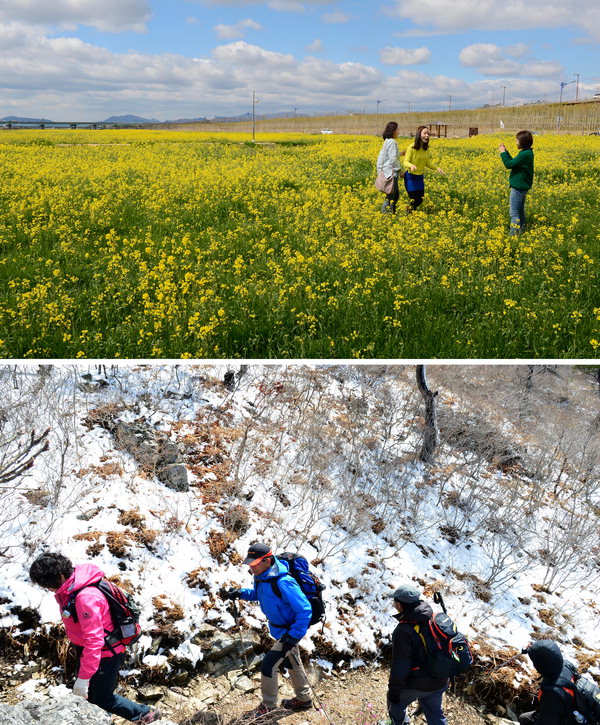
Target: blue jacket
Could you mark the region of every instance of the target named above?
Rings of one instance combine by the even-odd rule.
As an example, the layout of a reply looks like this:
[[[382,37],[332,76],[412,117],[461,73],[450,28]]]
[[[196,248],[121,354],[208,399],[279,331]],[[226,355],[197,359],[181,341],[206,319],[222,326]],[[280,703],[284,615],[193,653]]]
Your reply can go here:
[[[275,639],[279,639],[286,633],[299,641],[307,632],[312,613],[312,606],[294,578],[288,574],[289,568],[287,563],[274,557],[274,563],[272,567],[262,574],[254,577],[254,587],[250,589],[241,589],[241,599],[248,601],[258,601],[262,610],[269,622],[270,633]],[[276,580],[282,598],[278,598],[271,583]]]

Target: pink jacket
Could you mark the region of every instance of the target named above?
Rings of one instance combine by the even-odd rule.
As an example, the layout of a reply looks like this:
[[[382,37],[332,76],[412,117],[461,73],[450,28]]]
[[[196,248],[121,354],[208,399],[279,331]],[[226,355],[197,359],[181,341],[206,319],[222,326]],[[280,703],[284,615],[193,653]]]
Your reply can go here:
[[[106,598],[95,586],[86,586],[97,582],[104,577],[104,573],[94,564],[83,564],[75,567],[72,575],[56,592],[55,597],[60,607],[62,619],[65,626],[67,636],[73,644],[83,647],[78,676],[82,679],[90,679],[99,668],[101,658],[109,657],[124,651],[125,647],[120,644],[114,646],[112,650],[105,647],[104,638],[106,633],[113,629],[108,602]],[[76,624],[66,609],[72,591],[86,587],[75,597],[75,608],[78,620]]]

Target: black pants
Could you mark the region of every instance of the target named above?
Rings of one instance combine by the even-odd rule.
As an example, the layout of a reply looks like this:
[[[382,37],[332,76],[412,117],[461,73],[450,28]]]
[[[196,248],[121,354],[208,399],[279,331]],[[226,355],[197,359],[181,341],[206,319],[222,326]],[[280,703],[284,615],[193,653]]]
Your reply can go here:
[[[411,200],[411,206],[413,211],[417,209],[423,202],[424,194],[424,190],[417,191],[407,191],[408,196]]]
[[[386,195],[386,199],[389,205],[393,212],[395,212],[396,206],[400,195],[398,183],[398,174],[395,172],[394,174],[393,187],[391,192]]]
[[[518,718],[520,725],[532,725],[537,711],[532,711],[521,714]]]
[[[135,721],[148,712],[150,708],[146,705],[141,705],[114,693],[117,683],[120,669],[125,657],[125,653],[120,653],[111,657],[102,658],[100,666],[90,680],[89,686],[88,701],[93,704],[110,713],[115,714],[127,720]]]

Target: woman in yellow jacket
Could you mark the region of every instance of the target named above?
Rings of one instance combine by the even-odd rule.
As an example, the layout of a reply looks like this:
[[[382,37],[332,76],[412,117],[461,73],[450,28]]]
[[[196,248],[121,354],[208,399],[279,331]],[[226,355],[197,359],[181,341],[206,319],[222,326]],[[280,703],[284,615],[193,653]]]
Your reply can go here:
[[[414,211],[422,204],[424,195],[424,182],[423,175],[426,167],[436,170],[441,174],[445,173],[434,162],[429,146],[430,131],[427,126],[420,126],[417,130],[414,142],[408,146],[403,159],[403,165],[406,171],[404,178],[405,187],[408,195],[411,200],[411,204],[408,208],[408,211]]]

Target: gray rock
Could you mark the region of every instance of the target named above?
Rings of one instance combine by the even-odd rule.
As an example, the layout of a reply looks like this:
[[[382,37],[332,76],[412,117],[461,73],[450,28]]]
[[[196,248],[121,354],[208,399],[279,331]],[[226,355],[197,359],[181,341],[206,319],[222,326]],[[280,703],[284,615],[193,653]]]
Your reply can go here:
[[[215,636],[206,647],[205,660],[218,660],[227,655],[243,660],[244,656],[249,657],[260,645],[260,637],[256,634],[252,632],[245,632],[240,636],[233,637],[217,631]]]
[[[0,704],[0,725],[65,725],[110,725],[111,721],[110,715],[84,699],[70,694],[67,694],[57,699],[49,699],[41,701],[26,700],[14,706]]]
[[[147,703],[153,703],[157,702],[163,698],[165,693],[163,688],[161,686],[148,684],[149,685],[143,685],[137,688],[138,694],[141,700]]]
[[[156,430],[146,423],[140,421],[133,423],[118,422],[114,428],[113,433],[118,446],[132,455],[143,469],[154,475],[167,486],[177,491],[185,491],[189,490],[187,470],[183,462],[183,458],[176,444],[171,441],[165,433]]]
[[[240,641],[225,634],[220,634],[211,641],[210,645],[210,649],[205,655],[205,660],[211,661],[214,660],[219,660],[235,650]]]
[[[257,684],[253,682],[245,675],[235,680],[234,684],[234,688],[243,692],[248,693],[253,691],[257,688]]]
[[[217,635],[219,630],[216,627],[205,622],[202,622],[199,626],[197,631],[191,639],[191,643],[199,645],[204,646],[206,645],[206,640],[213,637]]]

